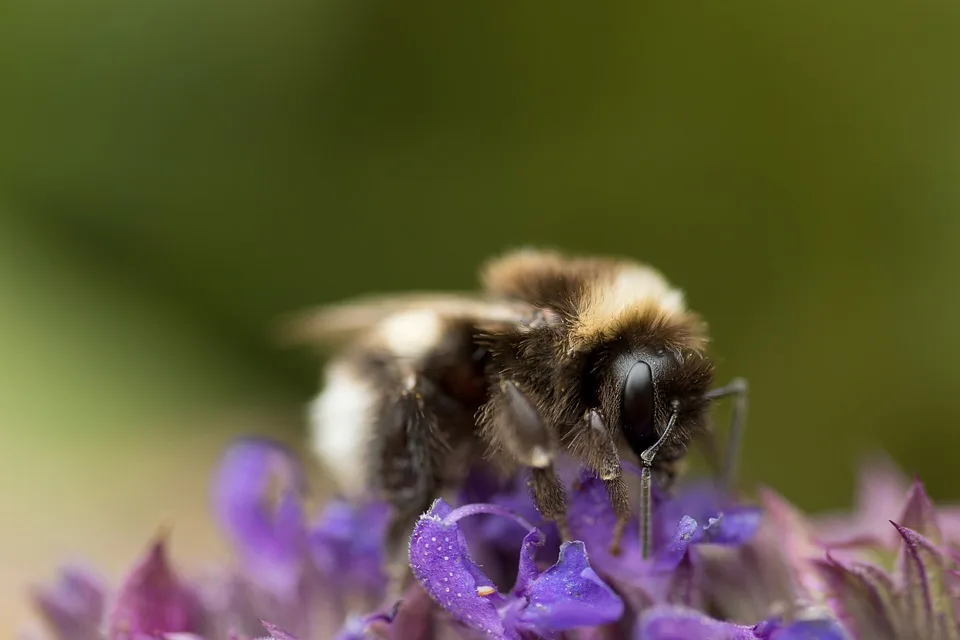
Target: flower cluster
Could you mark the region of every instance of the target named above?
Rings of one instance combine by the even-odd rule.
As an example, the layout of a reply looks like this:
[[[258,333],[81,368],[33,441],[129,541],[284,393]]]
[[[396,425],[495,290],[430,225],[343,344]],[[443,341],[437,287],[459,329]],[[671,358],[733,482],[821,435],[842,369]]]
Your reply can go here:
[[[304,510],[304,481],[294,456],[271,441],[243,439],[228,448],[212,482],[214,512],[237,555],[237,567],[219,573],[184,576],[170,565],[162,535],[150,547],[118,588],[111,591],[94,573],[74,567],[64,569],[56,583],[33,592],[33,602],[56,640],[199,640],[265,638],[280,640],[412,640],[501,638],[511,640],[960,640],[958,609],[960,602],[960,509],[936,509],[918,482],[909,483],[892,465],[873,463],[863,469],[858,509],[852,514],[808,518],[771,490],[760,490],[757,507],[746,505],[708,484],[689,485],[670,496],[654,494],[653,554],[642,556],[636,521],[627,526],[620,554],[609,552],[616,519],[602,482],[587,470],[571,469],[568,524],[574,540],[561,542],[555,527],[542,519],[531,502],[523,475],[503,480],[475,469],[454,504],[439,498],[417,523],[410,541],[410,568],[415,580],[399,602],[386,600],[387,573],[381,546],[390,511],[376,500],[358,504],[334,499],[312,518]]]

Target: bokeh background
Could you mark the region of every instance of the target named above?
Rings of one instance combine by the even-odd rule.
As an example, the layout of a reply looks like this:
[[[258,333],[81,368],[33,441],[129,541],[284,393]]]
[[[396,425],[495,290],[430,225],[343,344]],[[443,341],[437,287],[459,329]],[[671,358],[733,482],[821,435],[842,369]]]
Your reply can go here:
[[[960,266],[960,5],[940,0],[683,3],[657,0],[593,6],[564,0],[541,4],[349,0],[136,3],[113,0],[6,0],[0,4],[0,405],[0,634],[24,621],[22,589],[68,558],[88,558],[111,573],[126,565],[161,525],[173,526],[173,550],[182,560],[221,558],[218,536],[206,515],[206,480],[222,444],[237,433],[265,433],[299,444],[304,431],[302,406],[314,389],[317,365],[308,354],[281,350],[271,341],[270,324],[283,312],[361,292],[472,286],[479,261],[522,243],[633,256],[661,267],[712,324],[721,380],[743,374],[753,384],[750,427],[744,454],[744,482],[771,484],[808,509],[834,508],[850,500],[858,456],[880,447],[923,476],[937,500],[957,499]]]

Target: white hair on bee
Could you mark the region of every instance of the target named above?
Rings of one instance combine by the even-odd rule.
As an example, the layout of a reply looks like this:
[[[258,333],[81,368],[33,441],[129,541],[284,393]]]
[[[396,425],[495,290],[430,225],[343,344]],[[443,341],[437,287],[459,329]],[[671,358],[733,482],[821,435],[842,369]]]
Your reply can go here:
[[[375,392],[368,382],[343,362],[331,364],[326,373],[323,388],[310,404],[308,409],[313,449],[344,493],[351,495],[360,495],[364,490],[364,464],[376,400]]]
[[[444,324],[439,314],[432,310],[419,309],[395,314],[385,319],[379,326],[377,330],[377,336],[382,340],[385,347],[394,355],[399,357],[413,360],[426,355],[442,340],[444,331]]]

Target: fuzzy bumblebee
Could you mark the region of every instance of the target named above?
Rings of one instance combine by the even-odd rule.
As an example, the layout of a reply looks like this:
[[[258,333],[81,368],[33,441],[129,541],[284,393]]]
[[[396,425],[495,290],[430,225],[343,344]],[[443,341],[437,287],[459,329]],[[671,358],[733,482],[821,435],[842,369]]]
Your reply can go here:
[[[732,394],[736,400],[723,475],[729,482],[744,421],[747,385],[741,380],[712,390],[714,366],[706,351],[708,337],[705,322],[687,308],[682,291],[672,287],[656,269],[627,259],[566,256],[556,252],[524,249],[491,260],[481,270],[482,291],[474,293],[413,293],[360,299],[309,311],[287,325],[287,336],[299,343],[336,346],[337,351],[326,365],[322,388],[309,409],[313,448],[347,497],[374,491],[395,509],[387,535],[388,552],[401,565],[413,524],[443,490],[458,486],[473,463],[485,455],[509,467],[530,467],[533,500],[544,517],[555,521],[566,539],[566,494],[553,466],[559,453],[564,450],[594,470],[604,483],[620,522],[612,540],[615,550],[631,510],[620,456],[634,455],[642,465],[640,511],[643,550],[650,548],[650,482],[669,489],[691,440],[710,433],[707,410],[713,399]]]

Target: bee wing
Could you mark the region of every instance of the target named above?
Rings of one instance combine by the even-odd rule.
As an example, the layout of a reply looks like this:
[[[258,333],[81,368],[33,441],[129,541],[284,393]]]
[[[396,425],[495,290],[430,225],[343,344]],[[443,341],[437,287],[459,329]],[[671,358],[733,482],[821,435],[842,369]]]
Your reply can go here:
[[[532,307],[525,303],[492,299],[480,293],[466,292],[410,292],[367,296],[302,311],[282,320],[279,325],[279,339],[289,346],[302,345],[328,346],[352,339],[371,330],[390,316],[403,312],[421,310],[430,310],[449,317],[463,317],[476,318],[479,323],[490,322],[520,322],[529,317]]]

